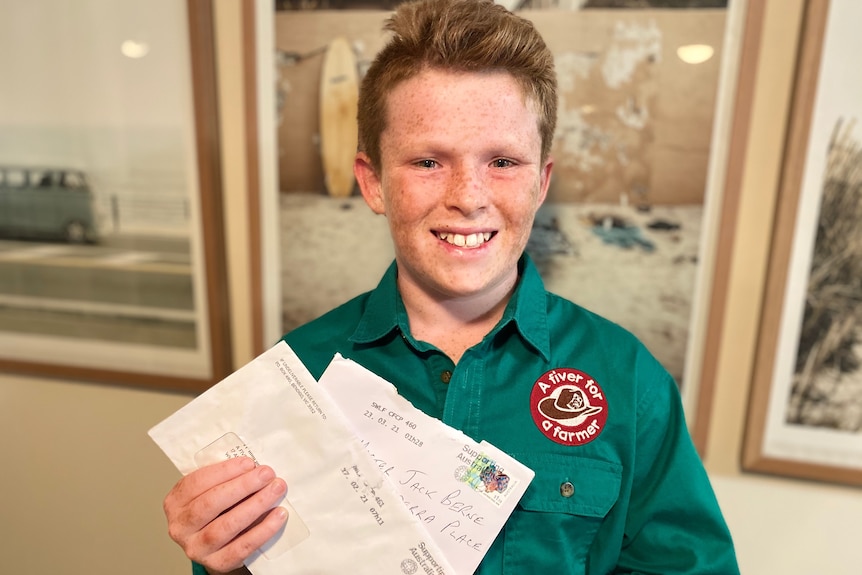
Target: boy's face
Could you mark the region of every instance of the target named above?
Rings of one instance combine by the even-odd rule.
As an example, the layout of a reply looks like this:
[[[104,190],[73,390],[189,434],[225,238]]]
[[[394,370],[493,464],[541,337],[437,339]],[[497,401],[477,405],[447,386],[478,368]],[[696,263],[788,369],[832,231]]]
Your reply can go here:
[[[536,108],[526,101],[517,82],[507,73],[458,73],[429,69],[400,84],[390,93],[387,103],[387,126],[381,137],[381,170],[375,173],[366,155],[359,153],[354,168],[368,206],[388,218],[399,268],[399,280],[436,298],[458,298],[506,293],[517,279],[517,260],[526,246],[536,212],[546,195],[553,162],[541,160],[541,145]]]

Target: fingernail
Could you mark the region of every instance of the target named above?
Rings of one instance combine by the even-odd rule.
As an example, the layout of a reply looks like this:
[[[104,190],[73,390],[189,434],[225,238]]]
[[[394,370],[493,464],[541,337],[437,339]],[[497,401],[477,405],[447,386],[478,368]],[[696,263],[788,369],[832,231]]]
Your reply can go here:
[[[241,457],[241,469],[244,471],[249,471],[256,466],[255,462],[251,458],[245,457]]]
[[[277,494],[280,494],[286,491],[286,483],[282,480],[276,480],[271,485],[272,491]]]
[[[269,467],[262,467],[259,472],[259,479],[264,482],[268,482],[275,478],[275,473],[273,469]]]

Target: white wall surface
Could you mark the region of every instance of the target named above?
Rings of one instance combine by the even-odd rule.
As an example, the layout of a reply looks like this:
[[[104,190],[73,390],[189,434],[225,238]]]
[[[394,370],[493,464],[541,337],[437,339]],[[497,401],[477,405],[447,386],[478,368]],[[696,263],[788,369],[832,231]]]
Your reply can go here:
[[[0,437],[4,446],[0,490],[0,573],[20,575],[158,574],[162,575],[187,574],[191,571],[182,551],[169,540],[160,501],[180,475],[147,435],[147,429],[189,401],[190,397],[63,381],[53,381],[0,375]]]
[[[746,475],[733,477],[713,475],[712,480],[720,503],[734,538],[742,575],[859,575],[862,571],[862,492],[858,489],[822,485],[809,482]]]

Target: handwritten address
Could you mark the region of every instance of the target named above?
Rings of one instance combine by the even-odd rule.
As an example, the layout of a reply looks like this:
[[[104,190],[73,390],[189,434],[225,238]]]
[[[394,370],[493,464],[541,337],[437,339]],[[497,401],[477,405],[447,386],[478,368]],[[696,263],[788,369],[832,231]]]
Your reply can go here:
[[[414,517],[444,534],[458,544],[480,553],[484,553],[484,542],[471,537],[471,525],[484,525],[485,517],[461,496],[465,493],[460,488],[443,492],[432,487],[426,479],[428,472],[418,468],[400,470],[375,454],[368,439],[361,442],[366,448],[377,466],[383,473],[392,477],[405,488],[400,496],[403,502]],[[416,434],[417,424],[404,417],[396,411],[373,400],[363,414],[368,419],[373,421],[417,447],[423,447],[424,441]]]

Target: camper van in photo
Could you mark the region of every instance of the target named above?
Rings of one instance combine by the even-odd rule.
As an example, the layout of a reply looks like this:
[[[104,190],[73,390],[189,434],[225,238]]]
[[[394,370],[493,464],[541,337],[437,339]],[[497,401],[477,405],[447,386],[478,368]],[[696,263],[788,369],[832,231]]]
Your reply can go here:
[[[71,243],[95,243],[99,238],[94,196],[83,172],[79,170],[60,168],[29,168],[0,166],[0,237],[22,239],[48,239],[61,240]]]

